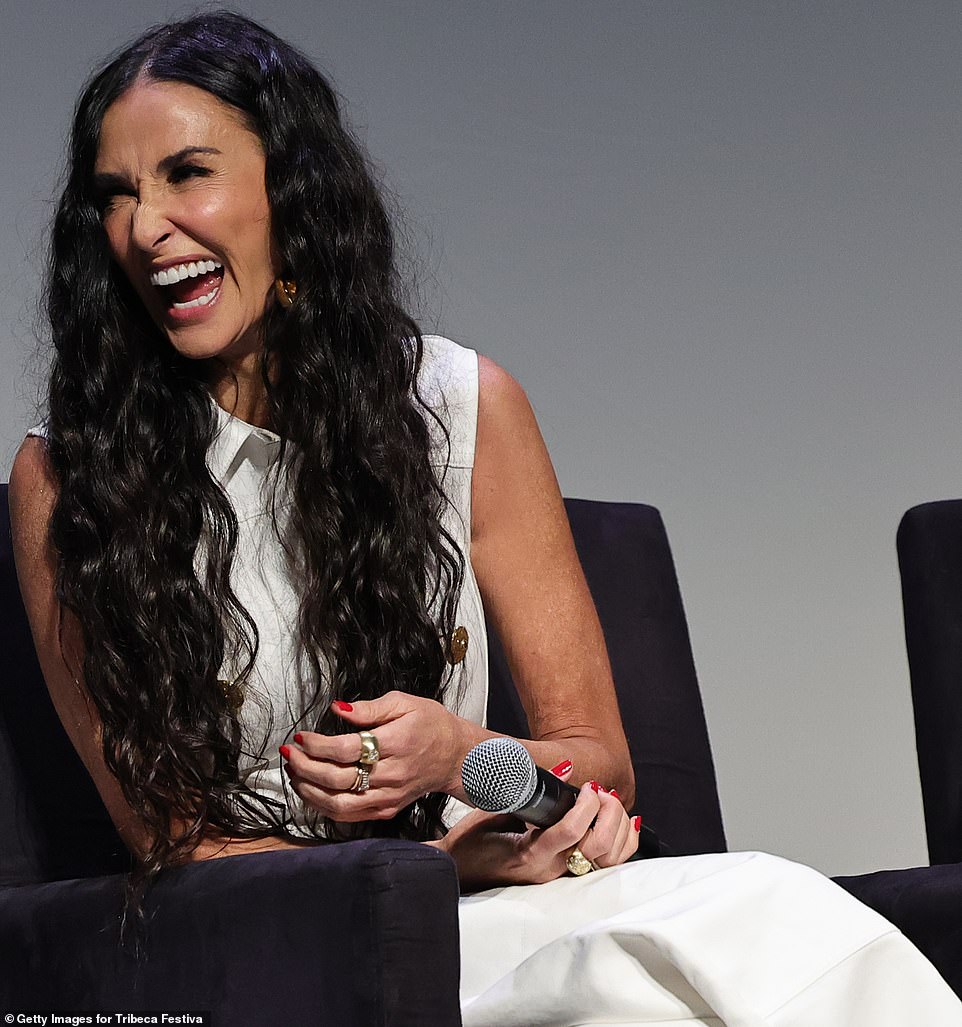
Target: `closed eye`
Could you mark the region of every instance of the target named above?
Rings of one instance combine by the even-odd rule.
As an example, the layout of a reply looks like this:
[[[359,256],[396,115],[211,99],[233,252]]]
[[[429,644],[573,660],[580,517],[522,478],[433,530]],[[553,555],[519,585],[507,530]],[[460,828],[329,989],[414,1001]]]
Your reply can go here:
[[[94,176],[93,189],[96,206],[101,212],[115,205],[124,197],[135,196],[135,191],[128,182],[118,176],[106,174]]]
[[[174,184],[179,184],[191,178],[200,177],[206,177],[211,174],[211,170],[203,165],[191,163],[177,165],[172,169],[169,175],[169,180]]]
[[[120,205],[127,198],[136,197],[132,190],[113,190],[98,193],[95,198],[95,204],[100,214],[104,215]]]

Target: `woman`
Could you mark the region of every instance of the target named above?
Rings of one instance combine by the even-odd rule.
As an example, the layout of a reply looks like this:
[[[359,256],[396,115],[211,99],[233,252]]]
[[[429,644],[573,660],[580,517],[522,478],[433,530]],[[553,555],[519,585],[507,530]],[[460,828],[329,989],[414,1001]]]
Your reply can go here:
[[[962,1006],[899,933],[809,870],[754,854],[653,862],[572,881],[569,872],[622,865],[638,847],[638,825],[626,818],[634,785],[601,634],[571,541],[553,471],[524,393],[497,365],[442,338],[423,338],[403,309],[389,222],[361,152],[342,126],[330,87],[299,53],[244,17],[213,13],[147,32],[95,76],[77,105],[67,183],[54,225],[48,307],[55,349],[46,425],[25,441],[11,475],[10,494],[18,572],[45,678],[61,718],[146,880],[168,864],[378,834],[415,838],[451,852],[466,889],[525,884],[465,901],[462,911],[465,1023],[700,1022],[903,1023],[906,1008],[885,982],[896,967],[926,1023],[962,1022]],[[512,833],[499,819],[461,808],[460,760],[482,738],[486,677],[482,602],[503,640],[533,731],[525,744],[538,763],[581,785],[576,806],[553,828]],[[836,942],[829,958],[820,939],[794,951],[816,915],[830,916]],[[854,967],[886,973],[870,999],[853,998]],[[745,928],[763,895],[775,926]],[[613,959],[629,989],[613,995],[605,982]],[[525,942],[490,952],[492,932]],[[585,955],[580,976],[557,955]],[[793,968],[773,973],[788,944]]]

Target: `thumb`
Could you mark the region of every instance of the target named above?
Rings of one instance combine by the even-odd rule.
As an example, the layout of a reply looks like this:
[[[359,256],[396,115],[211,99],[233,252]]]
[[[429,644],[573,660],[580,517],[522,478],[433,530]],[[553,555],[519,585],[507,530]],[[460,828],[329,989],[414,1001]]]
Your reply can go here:
[[[397,693],[389,693],[388,695],[372,700],[362,700],[351,703],[341,700],[334,700],[331,705],[332,711],[341,719],[360,728],[370,727],[386,723],[400,716],[404,711],[396,697]]]

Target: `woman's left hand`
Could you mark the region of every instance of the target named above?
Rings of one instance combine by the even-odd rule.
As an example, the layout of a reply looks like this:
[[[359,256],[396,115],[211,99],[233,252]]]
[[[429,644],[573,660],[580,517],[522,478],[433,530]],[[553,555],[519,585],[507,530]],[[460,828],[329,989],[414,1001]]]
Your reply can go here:
[[[434,791],[450,792],[459,779],[461,761],[470,744],[467,735],[469,725],[438,702],[395,690],[375,700],[332,704],[333,711],[353,725],[376,735],[380,758],[370,767],[369,790],[359,793],[351,790],[357,778],[357,762],[361,754],[360,734],[329,735],[304,731],[294,737],[299,747],[286,746],[281,750],[292,788],[305,803],[335,821],[350,822],[390,818],[417,798]]]
[[[448,852],[456,862],[462,890],[468,891],[513,884],[536,884],[550,881],[571,872],[567,861],[575,848],[597,869],[618,865],[631,857],[638,849],[640,818],[629,819],[619,798],[590,781],[582,786],[576,804],[557,823],[545,829],[523,826],[514,817],[472,811],[455,824],[442,840],[430,843]],[[572,772],[570,766],[557,775],[566,781]]]

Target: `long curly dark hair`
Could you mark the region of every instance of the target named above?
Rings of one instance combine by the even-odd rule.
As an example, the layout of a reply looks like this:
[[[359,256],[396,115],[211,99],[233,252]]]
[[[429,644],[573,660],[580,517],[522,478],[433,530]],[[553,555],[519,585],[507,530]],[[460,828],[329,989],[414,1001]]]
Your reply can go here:
[[[313,675],[314,729],[332,733],[344,728],[328,709],[334,698],[373,698],[395,688],[440,700],[449,681],[447,649],[464,574],[464,556],[440,519],[445,503],[429,419],[448,432],[416,388],[424,347],[418,327],[404,309],[392,225],[366,159],[343,123],[333,89],[303,55],[267,30],[236,13],[208,13],[148,31],[94,75],[75,108],[66,183],[53,225],[47,301],[54,352],[49,389],[48,447],[59,488],[50,534],[58,555],[57,598],[80,620],[85,648],[82,678],[103,722],[103,757],[153,841],[137,872],[141,883],[191,852],[210,828],[242,838],[287,832],[285,809],[240,784],[237,723],[217,682],[225,656],[248,678],[259,646],[256,624],[231,588],[230,571],[238,539],[236,512],[204,460],[217,428],[204,363],[178,354],[150,318],[109,252],[92,177],[106,109],[138,79],[186,83],[203,89],[242,114],[263,145],[274,242],[286,275],[299,284],[294,307],[268,306],[263,325],[261,368],[271,426],[283,439],[271,507],[276,531],[279,483],[291,508],[284,546],[300,560],[303,584],[297,643]],[[336,838],[385,833],[424,840],[441,832],[444,796],[433,794],[386,821],[337,828]]]

